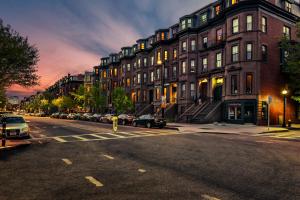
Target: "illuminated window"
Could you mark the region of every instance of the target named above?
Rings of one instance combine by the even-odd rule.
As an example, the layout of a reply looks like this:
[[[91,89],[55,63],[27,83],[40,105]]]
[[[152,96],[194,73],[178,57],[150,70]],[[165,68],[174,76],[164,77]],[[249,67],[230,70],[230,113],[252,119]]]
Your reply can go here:
[[[137,75],[137,83],[140,84],[141,82],[141,74],[139,72]]]
[[[117,77],[118,73],[118,69],[116,68],[114,68],[114,76]]]
[[[187,26],[188,28],[192,27],[192,19],[187,19]]]
[[[103,72],[103,78],[106,78],[107,77],[107,73],[105,69]]]
[[[181,64],[181,72],[182,74],[186,74],[186,61],[182,61]]]
[[[141,66],[141,59],[139,57],[138,62],[138,68],[142,67]]]
[[[147,58],[144,58],[143,61],[144,68],[145,67],[147,66]]]
[[[145,48],[145,44],[143,43],[141,43],[141,47],[140,47],[143,51]]]
[[[160,68],[157,68],[156,71],[156,80],[160,80],[161,76],[160,72]]]
[[[239,32],[239,20],[240,19],[236,18],[232,20],[232,33],[235,34]]]
[[[155,90],[155,92],[156,100],[160,100],[161,97],[160,92],[161,90],[158,86]]]
[[[173,66],[172,71],[172,76],[173,78],[177,78],[177,67],[175,66]]]
[[[177,49],[173,49],[173,59],[177,59]]]
[[[99,69],[97,67],[95,70],[95,74],[98,75],[99,71]]]
[[[186,28],[186,20],[182,20],[181,23],[181,30],[187,29]]]
[[[267,18],[266,17],[262,17],[261,24],[261,31],[264,33],[268,32],[267,31]]]
[[[233,47],[232,45],[232,62],[238,62],[239,60],[239,46],[238,45],[234,45]]]
[[[129,77],[128,79],[127,77],[126,82],[127,87],[130,87],[130,82],[131,82]]]
[[[292,12],[292,4],[288,1],[287,0],[283,3],[285,3],[284,7],[285,5],[285,10],[289,12]]]
[[[204,37],[202,38],[203,48],[207,48],[208,46],[208,37]]]
[[[144,73],[143,76],[143,82],[146,83],[147,83],[147,73]]]
[[[159,50],[157,53],[157,64],[161,64],[161,52]]]
[[[191,40],[191,50],[194,51],[196,50],[196,41],[195,40]]]
[[[154,72],[152,70],[150,73],[150,79],[151,83],[154,82]]]
[[[246,76],[246,94],[252,94],[253,88],[253,74],[251,73],[247,73]]]
[[[253,45],[252,43],[248,43],[246,46],[246,60],[252,60]]]
[[[155,65],[154,64],[154,56],[151,56],[151,66]]]
[[[222,67],[222,53],[217,53],[216,56],[216,66],[217,68]]]
[[[239,2],[237,1],[239,0],[231,0],[231,4],[233,5]]]
[[[190,83],[190,96],[194,101],[196,98],[196,94],[195,83]]]
[[[168,51],[166,49],[164,52],[164,59],[165,61],[168,60]]]
[[[131,66],[128,62],[127,67],[127,68],[128,73],[131,69]]]
[[[218,4],[215,8],[215,14],[218,15],[220,14],[221,10],[221,6],[219,5]]]
[[[187,50],[187,44],[185,40],[183,43],[182,41],[182,52],[186,52]]]
[[[207,21],[207,13],[203,14],[200,16],[200,23],[206,23]]]
[[[163,31],[161,34],[161,40],[165,40],[165,33]]]
[[[180,94],[181,92],[181,97],[184,98],[186,94],[186,85],[187,84],[183,83],[181,85],[181,90]]]
[[[248,31],[252,31],[253,29],[253,16],[252,15],[248,15],[246,18],[246,23],[247,25],[246,30]]]
[[[202,59],[202,71],[207,71],[208,65],[208,61],[207,57],[206,57]]]
[[[285,26],[283,28],[283,34],[286,39],[291,39],[291,29],[289,27]]]
[[[223,36],[223,32],[222,29],[218,29],[216,32],[216,36],[217,42],[223,41],[222,40]]]
[[[190,71],[191,73],[195,73],[196,71],[196,66],[195,61],[196,60],[192,59],[190,61]]]

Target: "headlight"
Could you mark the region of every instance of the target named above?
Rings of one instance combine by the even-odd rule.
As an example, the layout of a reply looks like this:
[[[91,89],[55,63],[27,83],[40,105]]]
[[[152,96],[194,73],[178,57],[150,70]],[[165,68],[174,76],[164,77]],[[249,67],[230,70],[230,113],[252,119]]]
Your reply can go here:
[[[29,130],[29,128],[27,127],[23,128],[22,127],[21,132],[28,132]]]

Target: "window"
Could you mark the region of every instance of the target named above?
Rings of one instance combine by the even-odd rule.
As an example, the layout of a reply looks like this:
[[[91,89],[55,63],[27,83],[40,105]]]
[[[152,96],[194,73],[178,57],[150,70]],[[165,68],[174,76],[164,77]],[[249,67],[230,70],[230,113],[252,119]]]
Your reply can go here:
[[[185,40],[183,43],[182,41],[182,52],[186,52],[187,50],[187,44]]]
[[[155,65],[154,64],[154,56],[151,56],[151,66]]]
[[[145,44],[143,43],[141,43],[140,49],[143,50],[145,49]]]
[[[188,28],[192,27],[192,19],[187,19],[187,26]]]
[[[264,33],[268,32],[267,31],[267,18],[266,17],[262,17],[261,26],[261,31]]]
[[[236,18],[232,20],[232,33],[235,34],[239,32],[239,20],[240,19]]]
[[[238,82],[237,75],[232,75],[231,78],[231,93],[232,95],[236,95],[238,92]]]
[[[292,12],[292,4],[288,1],[286,0],[284,3],[285,10],[289,12]]]
[[[157,53],[157,64],[161,64],[161,52],[159,50]]]
[[[191,40],[191,50],[194,51],[196,50],[196,41],[195,40]]]
[[[284,26],[283,29],[283,34],[286,39],[291,39],[291,31],[290,27]]]
[[[142,67],[141,66],[141,59],[139,57],[138,62],[138,68]]]
[[[133,84],[136,84],[136,76],[133,76]]]
[[[175,66],[173,66],[172,71],[172,76],[173,78],[177,78],[177,67]]]
[[[168,59],[168,51],[166,49],[164,52],[164,60],[167,61]]]
[[[207,71],[208,63],[208,59],[207,58],[203,58],[202,61],[202,71]]]
[[[181,23],[181,30],[187,29],[186,28],[186,20],[182,20]]]
[[[190,71],[191,73],[195,73],[196,72],[196,68],[195,61],[193,58],[191,61],[190,59]]]
[[[137,83],[140,84],[141,84],[141,74],[139,72],[137,75]]]
[[[157,102],[159,99],[160,101],[161,95],[160,94],[161,90],[158,86],[155,90],[155,94]]]
[[[123,76],[126,70],[126,65],[124,63],[122,66],[122,70]]]
[[[231,120],[240,120],[242,119],[242,115],[241,113],[242,109],[241,108],[241,104],[229,104],[228,109],[228,119]]]
[[[147,65],[147,58],[144,58],[143,61],[143,66],[146,67]]]
[[[252,94],[253,86],[253,77],[252,73],[247,73],[246,76],[246,94]]]
[[[186,61],[182,61],[181,66],[181,72],[182,74],[186,74]]]
[[[167,79],[168,77],[168,68],[164,68],[164,79]]]
[[[232,62],[238,62],[239,60],[239,46],[238,45],[234,45],[233,47],[232,45]]]
[[[267,46],[266,45],[262,45],[262,61],[267,61],[268,54],[267,50]]]
[[[127,77],[126,82],[127,87],[130,87],[130,82],[131,82],[129,77],[128,79]]]
[[[105,69],[103,72],[103,78],[106,78],[107,77],[107,73]]]
[[[191,99],[195,100],[196,98],[196,92],[195,87],[195,83],[190,83],[190,95]]]
[[[202,41],[203,43],[203,48],[207,48],[208,46],[208,37],[203,37]]]
[[[246,18],[246,23],[247,25],[246,30],[248,31],[252,31],[253,29],[253,16],[252,15],[248,15]]]
[[[184,98],[186,93],[186,85],[187,84],[183,83],[181,85],[181,97]]]
[[[200,23],[203,24],[201,23],[206,23],[207,21],[207,13],[203,14],[200,16]]]
[[[231,5],[237,4],[238,2],[238,0],[231,0]]]
[[[249,60],[247,61],[252,60],[253,45],[252,43],[247,43],[246,46],[246,60]]]
[[[114,76],[117,77],[118,75],[118,69],[116,68],[114,68]]]
[[[221,6],[219,5],[218,4],[215,8],[215,15],[219,15],[221,11]]]
[[[163,31],[161,34],[161,40],[165,40],[165,33]]]
[[[157,68],[156,71],[156,80],[160,80],[160,76],[161,76],[160,72],[160,68]]]
[[[152,70],[150,73],[150,80],[152,84],[154,81],[154,72]]]
[[[216,38],[217,42],[218,42],[222,41],[222,37],[223,33],[222,29],[218,29],[216,32]]]
[[[147,83],[147,73],[144,73],[143,76],[143,82],[146,83]]]
[[[216,56],[216,67],[218,68],[222,67],[222,53],[220,52],[221,53],[217,53]]]
[[[177,59],[177,49],[173,49],[173,59]]]

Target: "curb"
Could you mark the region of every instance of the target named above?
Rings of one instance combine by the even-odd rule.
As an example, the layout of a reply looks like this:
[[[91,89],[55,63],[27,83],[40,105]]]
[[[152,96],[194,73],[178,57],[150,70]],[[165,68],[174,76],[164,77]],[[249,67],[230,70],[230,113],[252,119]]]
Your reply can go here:
[[[174,130],[179,131],[179,128],[173,127],[165,127],[162,129]]]
[[[257,134],[263,134],[274,133],[278,133],[289,132],[289,130],[276,130],[278,131],[274,130],[275,131],[265,131]]]
[[[26,143],[22,143],[14,146],[8,146],[4,147],[0,146],[0,152],[5,151],[9,151],[20,148],[31,145],[31,142],[27,141]]]

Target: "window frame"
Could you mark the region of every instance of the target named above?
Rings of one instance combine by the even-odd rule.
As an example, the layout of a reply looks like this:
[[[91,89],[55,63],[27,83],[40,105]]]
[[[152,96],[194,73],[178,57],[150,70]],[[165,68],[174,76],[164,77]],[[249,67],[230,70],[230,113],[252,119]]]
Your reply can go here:
[[[239,26],[240,22],[239,24],[239,19],[240,18],[236,17],[232,19],[232,34],[238,34],[239,32]],[[236,26],[235,23],[235,22],[237,22]]]

